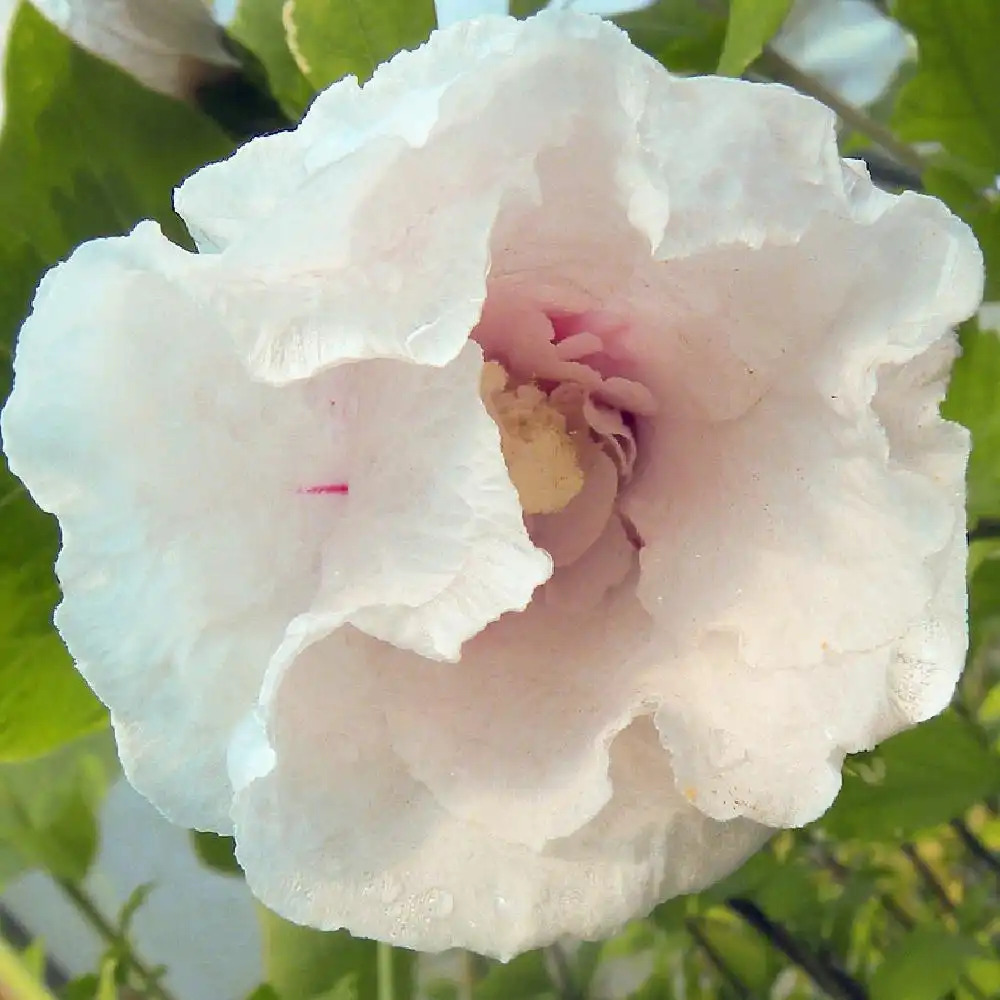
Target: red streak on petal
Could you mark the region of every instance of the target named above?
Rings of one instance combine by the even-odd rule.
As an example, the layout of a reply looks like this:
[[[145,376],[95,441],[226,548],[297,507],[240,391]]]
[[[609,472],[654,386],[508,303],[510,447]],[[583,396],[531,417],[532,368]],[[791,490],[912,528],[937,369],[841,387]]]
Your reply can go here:
[[[326,484],[319,484],[311,486],[301,487],[297,492],[310,495],[347,495],[349,491],[348,483],[328,483]]]

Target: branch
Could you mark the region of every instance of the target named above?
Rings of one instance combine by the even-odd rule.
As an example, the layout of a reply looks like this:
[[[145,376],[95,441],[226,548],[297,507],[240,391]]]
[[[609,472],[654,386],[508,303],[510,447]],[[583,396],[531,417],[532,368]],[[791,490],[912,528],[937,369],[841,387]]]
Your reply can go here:
[[[123,964],[134,972],[142,980],[145,994],[154,1000],[175,1000],[160,982],[157,973],[141,960],[121,934],[107,919],[97,905],[80,886],[66,879],[55,879],[56,883],[84,918],[105,942],[109,947],[119,949],[122,953]]]
[[[969,828],[961,819],[953,819],[950,824],[957,834],[965,847],[972,855],[993,871],[996,875],[1000,876],[1000,858],[983,843]]]
[[[904,843],[901,847],[901,851],[909,860],[912,866],[930,891],[940,904],[942,910],[946,913],[953,914],[955,910],[955,905],[948,894],[945,888],[937,878],[933,871],[920,855],[912,843]]]
[[[801,968],[828,996],[841,1000],[868,1000],[868,995],[863,985],[838,968],[827,964],[803,946],[780,924],[772,920],[755,904],[746,899],[734,898],[727,901],[727,906],[750,926],[767,939],[790,961]]]

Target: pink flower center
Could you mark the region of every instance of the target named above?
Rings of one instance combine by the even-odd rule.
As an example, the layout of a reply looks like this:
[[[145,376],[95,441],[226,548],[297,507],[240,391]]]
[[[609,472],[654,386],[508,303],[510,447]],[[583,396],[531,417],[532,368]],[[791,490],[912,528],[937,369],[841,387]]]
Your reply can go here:
[[[618,503],[634,474],[638,451],[637,422],[655,412],[655,399],[643,384],[622,376],[627,325],[596,313],[565,315],[491,296],[472,335],[487,357],[483,386],[484,402],[500,428],[505,461],[524,508],[525,524],[534,543],[551,553],[557,572],[545,589],[547,599],[558,599],[561,592],[575,604],[598,596],[622,580],[635,564],[642,541]],[[589,594],[581,595],[579,577],[589,580]]]

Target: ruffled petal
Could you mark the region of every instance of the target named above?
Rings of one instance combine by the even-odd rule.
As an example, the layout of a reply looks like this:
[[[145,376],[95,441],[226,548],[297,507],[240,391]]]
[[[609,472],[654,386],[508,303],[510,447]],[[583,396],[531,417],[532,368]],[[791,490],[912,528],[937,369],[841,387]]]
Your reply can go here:
[[[328,419],[342,452],[336,478],[347,484],[348,496],[334,496],[324,544],[322,581],[310,608],[289,625],[284,649],[300,648],[347,622],[371,635],[433,659],[457,660],[463,643],[506,612],[523,609],[552,571],[551,559],[529,540],[517,495],[504,465],[499,432],[479,398],[483,355],[477,345],[468,341],[457,359],[441,369],[391,361],[372,361],[333,370],[322,382],[334,406]]]
[[[110,707],[129,779],[175,821],[202,828],[228,829],[229,792],[225,756],[230,730],[254,702],[267,662],[292,614],[306,604],[317,584],[323,527],[317,508],[295,496],[296,485],[312,476],[326,449],[308,400],[295,393],[280,393],[249,381],[222,332],[177,289],[199,260],[170,244],[150,222],[127,237],[87,243],[45,277],[17,345],[14,391],[3,413],[3,440],[12,470],[28,484],[37,502],[60,519],[63,545],[57,568],[64,595],[56,621],[83,675]]]
[[[313,646],[289,669],[271,707],[271,734],[277,759],[273,769],[238,793],[235,808],[238,855],[252,890],[266,903],[288,918],[322,928],[350,927],[352,932],[431,952],[459,946],[504,958],[563,936],[594,938],[608,934],[667,895],[694,890],[725,873],[764,841],[769,832],[753,823],[718,824],[704,817],[674,790],[669,764],[647,721],[629,727],[613,741],[606,804],[576,834],[556,840],[542,853],[506,838],[491,825],[465,819],[443,804],[397,753],[398,719],[383,711],[386,678],[381,660],[355,666],[351,655],[372,653],[372,642],[356,635]],[[554,793],[558,791],[541,763],[506,789],[513,808],[532,796],[531,772]],[[418,687],[421,663],[398,664],[399,671],[410,670]],[[435,701],[423,692],[420,703],[407,702],[408,713]],[[480,782],[475,791],[500,798],[490,782]],[[535,738],[527,721],[519,729],[524,736]],[[494,768],[506,767],[503,753],[493,759]],[[452,757],[452,767],[465,763],[461,753]]]

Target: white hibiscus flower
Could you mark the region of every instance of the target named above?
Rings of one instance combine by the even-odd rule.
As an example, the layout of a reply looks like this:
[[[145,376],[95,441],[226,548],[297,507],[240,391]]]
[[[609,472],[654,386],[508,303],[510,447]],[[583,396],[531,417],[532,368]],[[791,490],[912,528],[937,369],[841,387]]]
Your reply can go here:
[[[175,200],[201,251],[188,254],[146,222],[127,237],[90,242],[45,278],[18,343],[15,388],[2,419],[10,465],[63,527],[58,625],[82,672],[110,708],[129,779],[176,822],[234,834],[250,887],[270,906],[293,920],[431,950],[460,946],[503,956],[558,938],[601,936],[663,899],[721,878],[777,828],[814,820],[837,795],[842,758],[943,709],[961,668],[966,641],[964,481],[968,434],[936,414],[955,344],[952,327],[976,310],[982,287],[981,255],[968,229],[933,198],[879,192],[858,164],[838,158],[831,113],[787,88],[722,79],[675,79],[600,18],[550,11],[526,22],[494,17],[458,24],[382,67],[363,89],[347,79],[320,95],[297,130],[258,139],[184,183]]]

